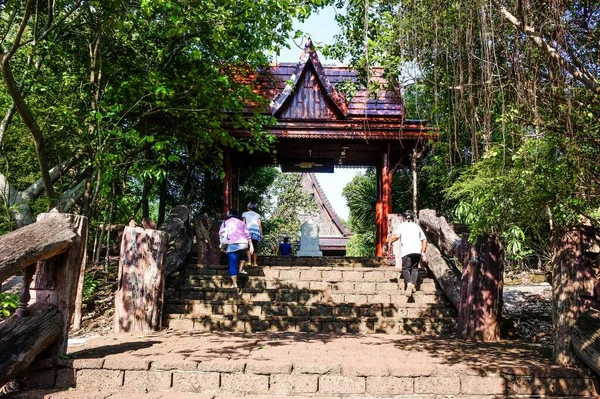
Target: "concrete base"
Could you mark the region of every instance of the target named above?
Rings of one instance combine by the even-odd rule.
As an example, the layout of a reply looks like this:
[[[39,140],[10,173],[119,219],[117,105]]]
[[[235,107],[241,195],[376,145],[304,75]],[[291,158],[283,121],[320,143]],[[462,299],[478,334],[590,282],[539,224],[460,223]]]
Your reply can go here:
[[[318,250],[320,251],[299,251],[297,254],[298,257],[322,257],[323,255],[322,251]]]

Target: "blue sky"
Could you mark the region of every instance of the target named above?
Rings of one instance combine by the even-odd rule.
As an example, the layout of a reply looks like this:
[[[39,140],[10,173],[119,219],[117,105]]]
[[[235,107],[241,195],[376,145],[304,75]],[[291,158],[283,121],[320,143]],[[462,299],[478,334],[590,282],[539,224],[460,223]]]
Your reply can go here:
[[[334,174],[326,173],[321,173],[316,175],[319,182],[338,216],[347,220],[348,216],[348,210],[345,200],[342,196],[342,191],[345,186],[360,170],[354,169],[336,169]],[[328,44],[332,44],[334,35],[338,34],[339,30],[336,21],[334,20],[335,14],[333,7],[327,7],[311,17],[303,23],[297,22],[294,26],[294,30],[301,30],[311,37],[314,43]],[[282,50],[280,56],[275,59],[279,62],[297,62],[303,49],[305,40],[295,40],[301,46],[299,47],[290,39],[288,42],[291,48]],[[339,64],[339,62],[325,58],[322,54],[319,54],[320,61],[325,64]]]

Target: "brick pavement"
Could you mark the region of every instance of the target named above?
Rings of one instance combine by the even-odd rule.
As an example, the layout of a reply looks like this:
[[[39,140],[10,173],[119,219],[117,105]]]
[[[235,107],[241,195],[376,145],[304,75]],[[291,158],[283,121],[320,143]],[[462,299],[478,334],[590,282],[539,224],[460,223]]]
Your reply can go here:
[[[510,397],[596,397],[592,374],[582,370],[551,366],[551,348],[541,345],[510,341],[495,343],[473,343],[445,337],[371,334],[367,335],[349,335],[294,333],[198,333],[166,331],[147,335],[134,334],[114,335],[90,339],[84,345],[70,347],[69,352],[72,358],[62,361],[53,393],[29,391],[25,397],[64,398],[195,398],[258,397],[405,398],[463,397],[472,399]],[[35,371],[29,375],[30,388],[49,388],[35,385]],[[59,391],[76,383],[77,389],[69,392]],[[42,379],[47,382],[47,373]]]

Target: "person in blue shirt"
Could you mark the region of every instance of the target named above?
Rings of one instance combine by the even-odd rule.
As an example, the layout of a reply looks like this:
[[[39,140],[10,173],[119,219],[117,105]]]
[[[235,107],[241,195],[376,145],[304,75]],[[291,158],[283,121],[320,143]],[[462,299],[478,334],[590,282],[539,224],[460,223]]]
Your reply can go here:
[[[284,237],[283,241],[284,242],[279,245],[279,251],[282,256],[289,256],[291,255],[292,247],[290,243],[289,242],[289,237]]]

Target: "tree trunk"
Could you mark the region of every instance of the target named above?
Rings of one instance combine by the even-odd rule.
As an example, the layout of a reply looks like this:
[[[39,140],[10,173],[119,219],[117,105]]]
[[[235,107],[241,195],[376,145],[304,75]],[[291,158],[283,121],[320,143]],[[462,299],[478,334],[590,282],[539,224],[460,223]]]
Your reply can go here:
[[[27,369],[37,356],[48,348],[60,338],[63,327],[63,317],[56,306],[45,303],[35,303],[29,309],[29,316],[23,318],[14,315],[0,325],[0,387]]]
[[[74,327],[77,320],[76,329],[80,328],[84,277],[86,261],[86,253],[88,230],[88,222],[86,217],[70,214],[53,212],[40,214],[38,218],[39,223],[45,220],[59,219],[69,224],[76,235],[73,245],[68,251],[56,257],[38,263],[36,277],[32,291],[37,302],[46,302],[56,305],[64,317],[64,331],[57,345],[57,353],[61,355],[66,353],[68,333],[72,317],[74,321]]]
[[[594,309],[590,309],[584,313],[577,319],[572,332],[572,347],[577,356],[585,362],[596,374],[600,375],[600,337],[597,332],[600,331],[600,311]]]
[[[167,182],[166,177],[160,184],[159,206],[157,223],[158,225],[162,225],[164,220],[165,220],[165,216],[167,197]]]
[[[583,279],[583,272],[587,266],[584,249],[589,244],[590,228],[586,226],[578,226],[569,230],[559,232],[553,241],[554,248],[552,282],[553,290],[553,306],[554,356],[555,363],[562,366],[576,366],[576,361],[572,353],[571,340],[572,329],[582,310],[578,302],[579,294],[585,293],[585,283]]]
[[[191,214],[187,207],[179,205],[172,209],[168,219],[159,227],[159,230],[167,233],[169,242],[168,247],[168,253],[165,262],[165,276],[169,276],[187,263],[193,243],[193,233],[191,229]]]
[[[115,298],[115,332],[147,332],[160,330],[161,326],[165,275],[164,270],[168,241],[168,234],[161,231],[127,226],[124,231],[121,243],[121,251],[118,276],[118,286]]]
[[[418,211],[418,167],[417,169],[418,163],[418,159],[420,154],[418,153],[416,148],[414,148],[412,154],[411,158],[412,180],[412,205],[413,211],[416,215]]]
[[[150,183],[147,179],[144,183],[141,202],[142,210],[142,218],[150,218],[150,211],[149,202],[148,198],[150,190]]]
[[[443,253],[456,257],[461,263],[464,262],[468,254],[470,247],[466,239],[458,236],[447,222],[444,217],[438,217],[435,210],[426,209],[419,212],[419,224],[423,227],[428,238],[429,242],[433,243],[439,247]]]
[[[493,342],[500,339],[500,323],[503,301],[502,295],[503,291],[504,251],[499,237],[492,235],[484,235],[479,237],[475,246],[471,247],[469,261],[463,264],[461,283],[457,336],[475,341]]]
[[[54,199],[54,191],[50,175],[43,135],[41,130],[29,108],[25,102],[10,69],[9,58],[0,57],[0,65],[8,91],[23,121],[30,131],[33,137],[42,179],[47,197],[51,204]]]
[[[221,252],[219,248],[218,237],[218,233],[221,223],[220,221],[207,216],[198,216],[193,222],[196,239],[196,251],[199,265],[216,265],[220,263],[221,256]]]

